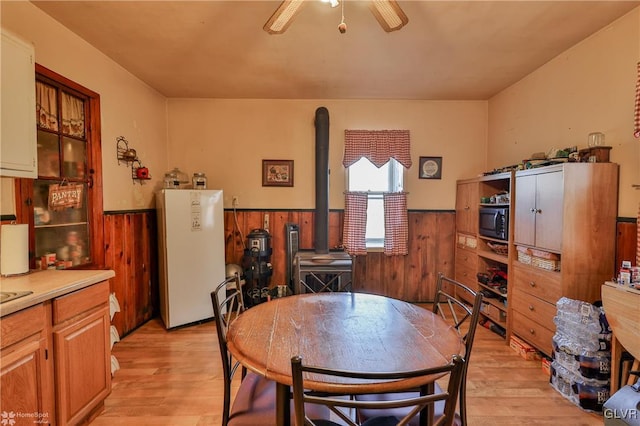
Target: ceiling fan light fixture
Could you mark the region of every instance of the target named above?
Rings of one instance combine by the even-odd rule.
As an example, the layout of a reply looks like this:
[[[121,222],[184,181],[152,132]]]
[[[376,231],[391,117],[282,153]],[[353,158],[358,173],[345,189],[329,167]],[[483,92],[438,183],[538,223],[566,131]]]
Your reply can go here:
[[[339,6],[339,1],[337,0],[324,0],[328,2],[329,2],[331,7],[334,8]]]
[[[395,0],[371,0],[370,9],[380,24],[386,32],[389,32],[398,30],[408,23],[408,18],[402,10]]]
[[[264,26],[263,29],[270,34],[281,34],[287,29],[293,20],[293,19],[303,5],[305,0],[284,0]],[[335,0],[337,4],[337,0]]]

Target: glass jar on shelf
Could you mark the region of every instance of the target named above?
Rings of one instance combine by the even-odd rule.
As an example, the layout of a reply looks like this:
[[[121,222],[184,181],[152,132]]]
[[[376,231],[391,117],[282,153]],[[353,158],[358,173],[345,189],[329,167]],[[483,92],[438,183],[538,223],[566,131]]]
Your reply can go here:
[[[165,174],[164,181],[164,188],[175,189],[182,189],[186,188],[189,183],[188,175],[180,170],[180,169],[176,167]]]
[[[205,173],[199,172],[197,172],[193,174],[192,181],[193,189],[195,189],[202,190],[207,189],[207,179]]]

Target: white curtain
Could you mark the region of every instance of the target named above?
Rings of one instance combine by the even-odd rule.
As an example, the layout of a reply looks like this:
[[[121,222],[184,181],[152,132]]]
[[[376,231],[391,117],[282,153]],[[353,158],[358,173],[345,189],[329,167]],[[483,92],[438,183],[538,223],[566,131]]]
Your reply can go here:
[[[36,84],[36,108],[38,123],[38,127],[54,131],[58,131],[57,109],[56,96],[56,88],[37,81]]]
[[[62,93],[62,130],[65,134],[81,138],[84,138],[85,131],[84,118],[84,101],[66,93]]]

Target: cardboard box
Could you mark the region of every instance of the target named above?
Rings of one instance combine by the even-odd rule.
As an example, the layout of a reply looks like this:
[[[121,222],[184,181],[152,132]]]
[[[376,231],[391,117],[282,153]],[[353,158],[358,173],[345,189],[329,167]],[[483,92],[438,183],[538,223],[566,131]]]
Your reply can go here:
[[[498,323],[506,323],[506,312],[499,309],[495,306],[489,303],[484,302],[481,306],[480,311],[493,320]]]
[[[533,347],[516,336],[512,335],[510,339],[510,347],[515,351],[523,358],[527,360],[533,360],[540,359],[540,355],[538,351]]]

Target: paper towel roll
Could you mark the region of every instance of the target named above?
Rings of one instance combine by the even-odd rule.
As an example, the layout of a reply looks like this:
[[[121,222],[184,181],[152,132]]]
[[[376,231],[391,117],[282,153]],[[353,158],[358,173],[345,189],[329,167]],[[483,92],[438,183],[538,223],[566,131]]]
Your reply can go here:
[[[29,271],[28,246],[28,224],[5,224],[0,227],[0,274],[5,275],[12,275],[25,273]]]

